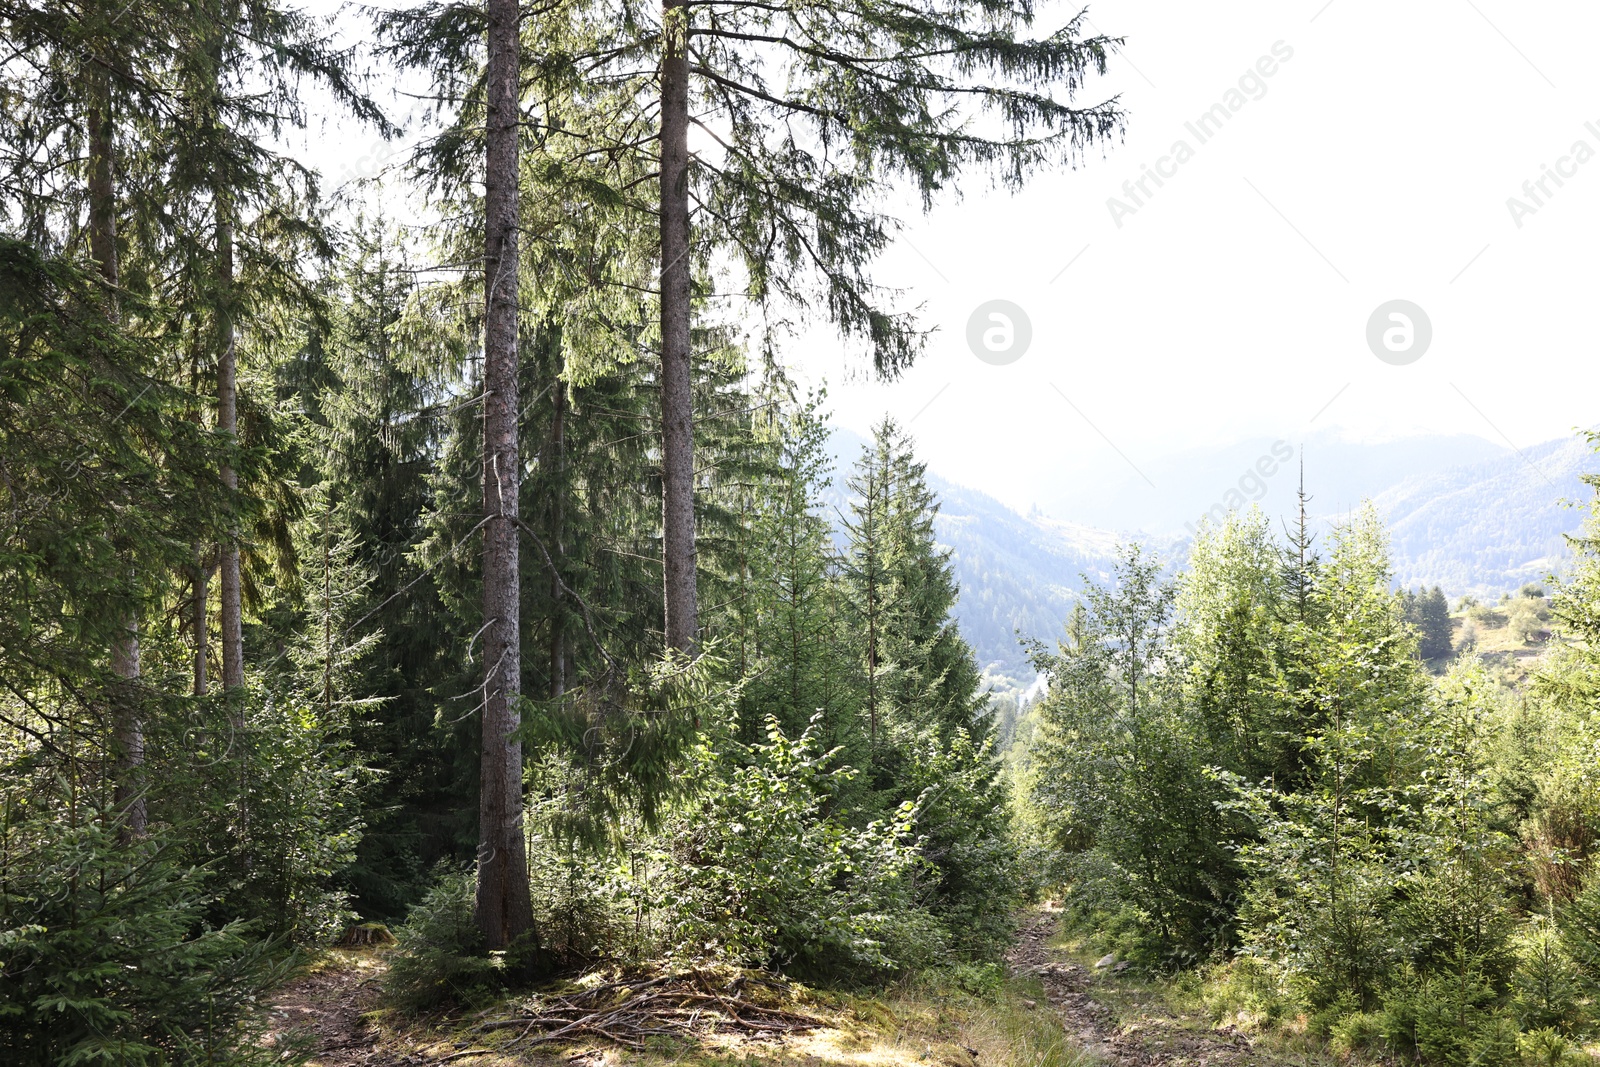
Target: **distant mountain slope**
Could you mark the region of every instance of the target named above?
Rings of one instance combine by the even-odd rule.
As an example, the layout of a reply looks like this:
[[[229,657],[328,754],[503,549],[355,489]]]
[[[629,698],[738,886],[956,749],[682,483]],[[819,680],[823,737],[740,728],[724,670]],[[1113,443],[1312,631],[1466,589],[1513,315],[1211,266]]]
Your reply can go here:
[[[939,543],[952,550],[952,561],[961,594],[955,611],[964,637],[973,646],[979,665],[996,685],[1026,687],[1034,675],[1019,642],[1019,636],[1052,640],[1060,634],[1073,602],[1082,591],[1084,574],[1096,582],[1108,582],[1122,536],[1110,531],[1035,515],[1023,516],[987,494],[949,482],[930,470],[927,481],[942,503],[934,526]],[[847,479],[864,440],[848,430],[835,429],[830,448],[835,467],[832,485],[823,498],[835,523],[835,540],[842,551],[846,543],[839,517],[849,515]],[[1156,548],[1166,548],[1162,558],[1170,559],[1176,541],[1164,537]]]
[[[1034,497],[1045,512],[1092,525],[1117,529],[1179,534],[1232,491],[1256,502],[1271,517],[1294,510],[1298,476],[1297,460],[1280,461],[1284,455],[1304,454],[1306,482],[1320,509],[1335,513],[1383,492],[1411,477],[1423,476],[1465,464],[1474,464],[1513,454],[1502,445],[1471,435],[1420,435],[1379,442],[1351,442],[1336,432],[1321,432],[1301,440],[1245,439],[1223,447],[1195,448],[1140,462],[1143,475],[1121,464],[1106,465],[1088,472],[1043,477]]]
[[[1578,479],[1583,470],[1600,470],[1600,461],[1579,438],[1565,438],[1524,449],[1521,455],[1469,438],[1439,438],[1370,446],[1346,446],[1334,453],[1343,464],[1325,480],[1313,480],[1313,472],[1334,466],[1333,449],[1308,450],[1308,486],[1322,526],[1342,518],[1360,499],[1354,487],[1365,484],[1391,529],[1397,583],[1407,586],[1439,584],[1452,599],[1466,593],[1494,596],[1559,569],[1566,550],[1561,535],[1578,529],[1584,514],[1561,501],[1587,502],[1592,494]],[[1137,538],[1174,568],[1183,564],[1189,541],[1161,523],[1155,536],[1125,524],[1126,533],[1017,511],[981,491],[952,483],[929,471],[929,483],[942,502],[935,533],[950,550],[961,593],[956,612],[963,633],[992,682],[1003,687],[1030,685],[1033,677],[1017,635],[1054,641],[1083,588],[1083,579],[1109,582],[1120,543]],[[847,476],[863,442],[859,436],[841,429],[833,434],[834,482],[825,499],[834,518],[848,513]],[[1262,506],[1275,522],[1292,507],[1292,474],[1283,474]],[[1470,459],[1448,466],[1450,457]]]
[[[1397,578],[1403,585],[1440,584],[1449,594],[1499,594],[1559,570],[1568,554],[1562,535],[1578,530],[1586,513],[1562,502],[1587,503],[1592,493],[1579,480],[1580,473],[1600,467],[1600,461],[1579,438],[1568,438],[1533,446],[1521,452],[1406,480],[1378,495],[1375,501],[1391,527]]]
[[[1083,587],[1082,575],[1100,583],[1109,580],[1120,538],[1111,532],[1038,517],[1023,517],[985,494],[930,477],[930,484],[943,502],[935,527],[940,544],[950,547],[961,594],[956,610],[962,631],[987,674],[1026,687],[1033,674],[1018,643],[1018,635],[1050,641],[1057,637]]]

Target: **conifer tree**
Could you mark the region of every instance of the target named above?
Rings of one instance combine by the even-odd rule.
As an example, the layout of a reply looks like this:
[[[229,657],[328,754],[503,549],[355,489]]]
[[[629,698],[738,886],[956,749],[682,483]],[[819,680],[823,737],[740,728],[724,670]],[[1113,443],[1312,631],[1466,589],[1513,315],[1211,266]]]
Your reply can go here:
[[[888,520],[888,458],[876,437],[872,445],[865,446],[847,486],[856,498],[850,504],[854,520],[844,522],[850,541],[844,574],[849,586],[850,606],[863,639],[862,656],[870,744],[876,746],[885,699],[881,675],[884,661],[887,609],[891,589]]]
[[[961,637],[952,614],[958,596],[949,550],[938,546],[933,528],[939,504],[926,482],[925,465],[915,460],[909,439],[892,420],[884,420],[863,450],[850,481],[852,517],[846,524],[849,544],[844,572],[851,608],[866,641],[862,666],[867,693],[870,735],[875,741],[883,724],[896,723],[915,730],[929,729],[945,738],[958,727],[981,735],[979,677],[970,648]]]
[[[1383,906],[1397,887],[1396,869],[1407,861],[1400,844],[1404,832],[1401,784],[1414,777],[1416,755],[1410,735],[1424,702],[1423,679],[1392,588],[1387,537],[1370,503],[1333,531],[1331,549],[1313,590],[1319,627],[1301,634],[1308,678],[1300,703],[1318,710],[1305,733],[1305,783],[1288,797],[1255,794],[1253,811],[1263,839],[1246,852],[1255,877],[1244,917],[1261,952],[1286,962],[1308,985],[1313,1004],[1320,1008],[1342,996],[1353,995],[1363,1010],[1373,1007],[1387,965],[1382,944]]]
[[[815,733],[824,751],[840,749],[840,761],[858,766],[867,740],[860,721],[859,692],[836,570],[831,526],[822,510],[821,495],[830,483],[826,450],[827,429],[819,415],[820,398],[814,398],[776,422],[778,463],[771,479],[757,482],[739,606],[741,633],[748,651],[740,673],[749,679],[740,697],[741,735],[746,742],[758,741],[768,716],[774,718],[787,736],[799,736],[820,713]]]
[[[1008,2],[883,8],[863,3],[770,5],[737,0],[663,0],[658,20],[647,22],[648,12],[596,4],[592,18],[620,29],[581,58],[592,82],[630,87],[656,115],[658,195],[650,213],[659,221],[659,320],[666,619],[668,646],[689,651],[699,631],[696,572],[691,348],[696,307],[696,274],[724,254],[736,262],[750,296],[818,305],[843,332],[866,340],[878,372],[892,377],[915,357],[922,336],[914,320],[888,307],[870,276],[870,263],[887,244],[894,224],[876,206],[891,181],[905,180],[928,205],[967,168],[986,168],[1014,188],[1036,167],[1077,157],[1121,127],[1114,101],[1078,108],[1072,104],[1090,73],[1103,73],[1114,40],[1082,34],[1082,16],[1048,37],[1032,38],[1033,8]],[[709,131],[717,148],[697,156],[689,151],[691,125]]]
[[[981,682],[971,649],[959,632],[954,613],[959,595],[950,549],[938,546],[934,526],[940,505],[926,481],[926,464],[915,460],[910,440],[896,427],[885,423],[885,434],[892,442],[892,469],[889,473],[888,528],[894,544],[890,567],[894,585],[890,657],[897,667],[893,675],[894,703],[903,718],[912,718],[919,726],[946,740],[958,728],[978,737],[986,731],[987,720],[978,717],[984,702],[980,694]]]
[[[88,153],[88,221],[90,256],[97,266],[104,288],[107,319],[114,326],[120,323],[120,250],[118,246],[115,141],[116,126],[110,76],[98,63],[90,63],[84,73],[89,104],[86,114]],[[127,608],[111,647],[111,669],[118,682],[111,699],[116,713],[112,732],[116,763],[115,802],[130,837],[143,837],[147,826],[146,803],[139,776],[144,759],[144,741],[138,690],[141,675],[138,610]]]
[[[176,43],[170,93],[158,113],[172,116],[150,145],[152,193],[169,199],[169,214],[153,231],[162,245],[149,251],[168,288],[192,312],[195,379],[209,373],[214,384],[214,425],[220,436],[219,470],[242,519],[217,548],[222,686],[235,692],[245,684],[244,615],[253,518],[273,509],[274,485],[240,483],[246,432],[240,416],[266,413],[238,391],[241,340],[260,344],[270,337],[270,308],[284,303],[304,305],[316,299],[305,270],[306,261],[332,252],[316,206],[316,178],[272,144],[271,135],[306,122],[301,93],[304,82],[320,86],[340,108],[385,133],[393,130],[383,114],[359,89],[348,52],[332,47],[319,21],[274,0],[212,0],[193,6]],[[206,599],[204,567],[197,567],[195,643],[202,643],[199,617]],[[288,513],[271,516],[280,548],[288,549]]]
[[[520,498],[518,298],[521,264],[518,253],[519,145],[521,121],[520,6],[517,0],[486,0],[485,143],[484,362],[483,575],[484,663],[477,912],[479,925],[490,949],[503,949],[533,928],[523,828],[521,743],[516,733],[521,719]]]
[[[1300,723],[1285,675],[1289,639],[1286,631],[1299,610],[1288,582],[1301,571],[1282,568],[1282,553],[1264,516],[1253,508],[1230,515],[1220,527],[1205,526],[1191,549],[1188,569],[1180,580],[1174,639],[1182,649],[1186,672],[1184,697],[1199,719],[1217,765],[1254,781],[1268,775],[1291,776],[1296,758],[1293,742]]]

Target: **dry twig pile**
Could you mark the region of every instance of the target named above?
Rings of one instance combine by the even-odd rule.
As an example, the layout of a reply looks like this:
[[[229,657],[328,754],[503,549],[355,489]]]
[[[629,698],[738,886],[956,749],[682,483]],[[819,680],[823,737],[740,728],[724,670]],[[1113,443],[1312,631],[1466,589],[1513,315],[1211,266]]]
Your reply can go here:
[[[717,1032],[773,1037],[817,1029],[827,1025],[824,1021],[761,1001],[778,999],[789,987],[774,978],[742,974],[732,977],[699,971],[617,980],[569,993],[542,996],[529,1003],[527,1014],[483,1021],[475,1029],[481,1032],[520,1028],[523,1032],[507,1046],[599,1038],[637,1051],[651,1036],[678,1036]],[[753,987],[768,994],[757,1000]]]

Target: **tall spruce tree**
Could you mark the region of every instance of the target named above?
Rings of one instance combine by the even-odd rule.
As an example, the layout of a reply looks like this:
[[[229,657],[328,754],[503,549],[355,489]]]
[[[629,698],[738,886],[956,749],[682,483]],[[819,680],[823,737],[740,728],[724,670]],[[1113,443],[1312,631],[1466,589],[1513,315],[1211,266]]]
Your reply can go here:
[[[740,589],[735,608],[741,652],[740,674],[748,679],[740,695],[740,736],[747,742],[759,741],[769,717],[775,718],[787,736],[799,736],[818,715],[817,738],[825,751],[838,750],[840,761],[859,766],[866,749],[859,688],[833,544],[831,523],[823,510],[822,496],[830,482],[826,446],[828,431],[820,416],[820,398],[815,398],[776,420],[778,463],[770,478],[758,480],[749,525],[749,542],[741,553]]]
[[[517,731],[521,720],[520,496],[521,458],[519,443],[519,278],[522,265],[518,256],[521,110],[521,9],[518,0],[486,0],[484,293],[483,376],[483,583],[484,657],[477,908],[478,924],[490,949],[503,949],[533,928],[523,825],[521,741]]]
[[[866,339],[877,371],[892,377],[914,358],[923,336],[913,319],[887,306],[868,269],[889,240],[894,224],[878,207],[893,182],[905,181],[921,196],[925,207],[966,168],[985,167],[1013,188],[1038,166],[1077,159],[1086,148],[1113,135],[1123,120],[1113,101],[1078,108],[1072,104],[1090,73],[1103,73],[1114,40],[1082,34],[1082,16],[1050,35],[1031,38],[1032,6],[1005,2],[886,8],[867,3],[774,5],[737,0],[663,0],[659,14],[595,3],[590,18],[618,29],[589,52],[573,56],[592,82],[620,86],[648,101],[656,117],[658,246],[664,569],[668,645],[688,651],[700,628],[696,585],[694,413],[690,386],[698,272],[724,257],[736,263],[749,296],[818,305],[844,333]],[[690,152],[690,127],[704,129],[712,145],[704,152]]]
[[[846,527],[849,540],[845,571],[851,607],[866,641],[863,660],[871,733],[876,738],[880,722],[897,722],[947,735],[958,727],[981,735],[984,723],[978,719],[980,678],[970,648],[960,634],[952,614],[958,594],[949,550],[938,547],[933,526],[939,504],[926,483],[926,466],[914,459],[909,438],[888,418],[875,429],[872,441],[864,446],[849,484],[854,497]]]
[[[273,485],[240,483],[250,419],[267,411],[239,393],[241,339],[258,345],[271,336],[272,310],[285,304],[302,306],[316,300],[305,267],[333,251],[318,211],[316,177],[273,144],[273,137],[307,122],[302,95],[304,84],[316,84],[341,109],[387,133],[393,128],[359,87],[349,52],[332,45],[323,22],[276,0],[212,0],[193,6],[177,45],[165,111],[171,119],[151,148],[150,173],[170,207],[153,231],[162,235],[158,255],[168,290],[191,309],[194,378],[212,377],[214,423],[222,445],[218,463],[223,482],[243,502],[239,523],[217,548],[222,685],[236,691],[245,684],[244,617],[247,587],[252,517],[272,508]],[[199,616],[207,601],[205,566],[195,566],[195,643],[203,643]],[[287,514],[274,516],[280,547],[288,548]]]

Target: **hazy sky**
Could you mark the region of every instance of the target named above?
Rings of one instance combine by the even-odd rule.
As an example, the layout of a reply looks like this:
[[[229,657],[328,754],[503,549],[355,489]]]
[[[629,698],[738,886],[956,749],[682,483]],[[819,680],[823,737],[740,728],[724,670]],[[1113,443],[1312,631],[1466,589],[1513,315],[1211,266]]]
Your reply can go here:
[[[1072,171],[1044,176],[1015,198],[974,186],[962,202],[915,216],[882,270],[940,329],[923,362],[891,387],[844,379],[849,362],[823,330],[798,345],[794,360],[810,377],[827,378],[837,420],[858,430],[887,412],[909,423],[928,459],[945,475],[1026,507],[1042,482],[1061,484],[1105,464],[1148,469],[1174,451],[1262,433],[1291,438],[1334,427],[1366,440],[1421,432],[1470,433],[1522,447],[1599,419],[1593,317],[1600,162],[1600,76],[1590,54],[1600,15],[1590,4],[1517,5],[1501,0],[1249,2],[1220,5],[1111,1],[1089,8],[1096,28],[1128,39],[1110,77],[1089,87],[1093,99],[1118,92],[1129,115],[1126,139]],[[976,359],[965,338],[972,310],[994,298],[1016,303],[1032,321],[1032,345],[1016,362],[998,367]],[[1409,366],[1381,362],[1367,343],[1368,320],[1379,306],[1397,298],[1419,306],[1433,326],[1430,347]],[[1158,165],[1170,175],[1132,199],[1121,187]],[[1549,166],[1569,173],[1537,193],[1542,207],[1522,190]],[[1199,127],[1200,115],[1231,103],[1226,121]],[[1513,195],[1535,211],[1514,218],[1507,202]],[[1109,197],[1137,209],[1114,220]],[[1192,151],[1180,164],[1173,151],[1180,140]]]
[[[789,361],[807,381],[828,383],[835,420],[859,432],[887,412],[908,424],[935,470],[1024,508],[1098,474],[1150,472],[1174,453],[1262,434],[1294,440],[1335,429],[1366,441],[1423,432],[1477,434],[1498,444],[1529,445],[1600,420],[1592,311],[1596,286],[1593,245],[1600,208],[1600,77],[1589,51],[1600,32],[1600,9],[1571,2],[1531,6],[1500,0],[1283,0],[1206,5],[1159,0],[1107,0],[1088,9],[1095,30],[1128,39],[1108,78],[1090,83],[1083,104],[1118,93],[1128,114],[1126,138],[1090,155],[1077,170],[1043,174],[1017,197],[970,181],[964,199],[942,202],[929,216],[906,204],[907,229],[878,272],[938,329],[923,361],[892,386],[872,383],[826,328],[813,329],[790,346]],[[980,361],[967,341],[969,319],[993,299],[1019,307],[1032,325],[1028,350],[1006,366]],[[1382,362],[1368,344],[1369,319],[1395,299],[1421,309],[1433,333],[1426,351],[1406,366]],[[382,148],[371,135],[336,131],[311,149],[331,178],[363,169]],[[1050,32],[1076,7],[1047,5],[1039,30]],[[1382,316],[1376,332],[1408,325]],[[1414,341],[1424,328],[1406,308]]]

